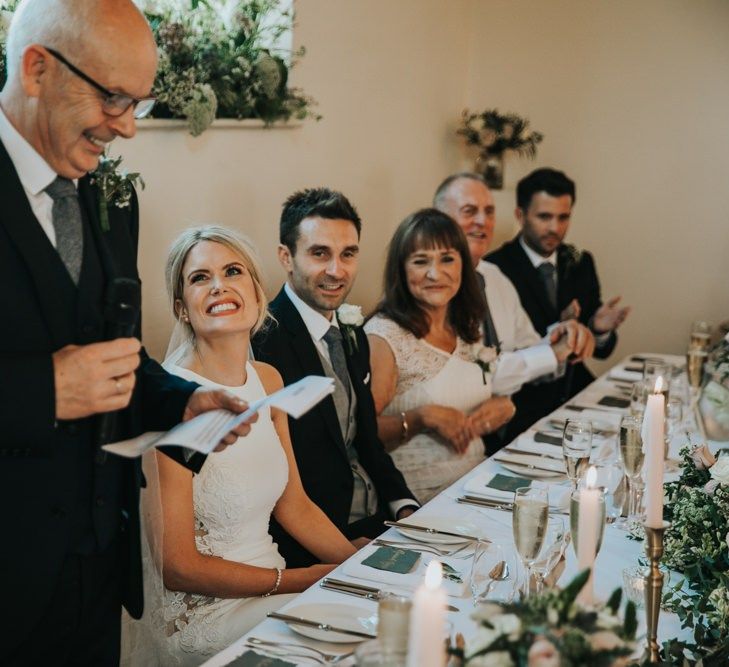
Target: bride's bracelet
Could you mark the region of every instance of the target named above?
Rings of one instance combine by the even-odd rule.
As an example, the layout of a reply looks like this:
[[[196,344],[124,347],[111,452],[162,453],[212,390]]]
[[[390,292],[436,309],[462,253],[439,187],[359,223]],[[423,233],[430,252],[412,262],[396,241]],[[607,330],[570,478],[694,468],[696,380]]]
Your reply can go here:
[[[281,568],[276,567],[275,569],[277,574],[275,583],[272,589],[268,592],[260,597],[265,598],[277,593],[281,583],[283,571]]]

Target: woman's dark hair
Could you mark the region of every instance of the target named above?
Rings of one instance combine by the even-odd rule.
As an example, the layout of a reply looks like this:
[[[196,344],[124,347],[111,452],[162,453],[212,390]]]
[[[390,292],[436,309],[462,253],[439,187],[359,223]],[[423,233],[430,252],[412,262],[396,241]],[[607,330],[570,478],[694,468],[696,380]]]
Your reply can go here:
[[[483,289],[480,285],[473,267],[465,235],[457,223],[448,215],[434,208],[426,208],[411,214],[397,228],[389,244],[384,273],[384,294],[373,314],[381,313],[420,339],[428,333],[430,325],[427,313],[418,303],[409,290],[406,275],[405,264],[409,256],[418,249],[453,248],[458,252],[462,262],[461,285],[448,307],[448,321],[460,338],[466,342],[473,343],[481,339],[480,326],[484,319],[486,306]]]

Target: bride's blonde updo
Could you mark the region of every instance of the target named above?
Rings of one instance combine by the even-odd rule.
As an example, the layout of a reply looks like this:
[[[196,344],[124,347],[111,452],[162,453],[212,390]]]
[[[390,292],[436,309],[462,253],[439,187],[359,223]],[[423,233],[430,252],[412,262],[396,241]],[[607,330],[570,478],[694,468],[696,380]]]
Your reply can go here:
[[[217,243],[225,246],[237,255],[250,274],[254,285],[258,308],[258,317],[251,331],[251,336],[260,330],[271,316],[268,311],[268,301],[262,287],[261,272],[254,247],[244,235],[232,229],[214,225],[206,225],[187,229],[182,232],[173,243],[169,252],[165,272],[167,290],[173,314],[179,326],[183,327],[185,335],[190,341],[194,341],[194,333],[189,323],[181,319],[177,304],[182,300],[183,290],[183,268],[189,252],[199,243],[205,241]]]

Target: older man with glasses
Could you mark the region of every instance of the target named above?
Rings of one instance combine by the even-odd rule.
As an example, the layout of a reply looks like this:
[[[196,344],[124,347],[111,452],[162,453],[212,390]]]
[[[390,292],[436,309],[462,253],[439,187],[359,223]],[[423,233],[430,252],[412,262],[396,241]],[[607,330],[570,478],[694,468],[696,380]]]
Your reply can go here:
[[[105,440],[129,438],[148,430],[166,430],[184,418],[221,406],[240,413],[247,406],[225,392],[206,390],[168,375],[140,349],[138,324],[134,336],[122,337],[107,322],[113,288],[123,284],[138,292],[136,257],[138,214],[136,196],[127,208],[109,207],[109,227],[100,228],[99,193],[88,177],[111,140],[135,136],[135,119],[148,114],[155,100],[149,96],[157,64],[155,41],[143,16],[130,0],[24,0],[18,7],[9,30],[7,47],[8,80],[0,95],[0,266],[6,279],[0,327],[0,503],[5,511],[0,559],[0,586],[11,621],[0,624],[0,662],[4,665],[70,664],[77,665],[118,665],[121,603],[136,617],[143,612],[138,497],[143,478],[140,463],[106,455],[98,447]],[[196,471],[204,459],[172,450],[169,454]],[[250,429],[247,425],[228,435],[222,444],[231,443]]]

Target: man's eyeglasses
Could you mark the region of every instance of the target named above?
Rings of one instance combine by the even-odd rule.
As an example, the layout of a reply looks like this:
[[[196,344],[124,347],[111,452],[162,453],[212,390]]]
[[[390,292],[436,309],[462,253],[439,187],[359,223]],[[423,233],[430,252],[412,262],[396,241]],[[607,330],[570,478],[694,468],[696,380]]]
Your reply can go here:
[[[103,111],[108,115],[116,117],[120,116],[124,113],[131,107],[133,108],[133,115],[135,119],[141,119],[148,115],[151,111],[156,101],[156,98],[150,97],[139,99],[126,95],[110,91],[72,64],[63,56],[58,52],[53,49],[45,47],[48,52],[55,58],[65,65],[69,70],[89,84],[105,96],[102,105]]]

